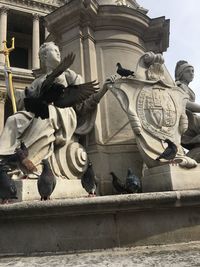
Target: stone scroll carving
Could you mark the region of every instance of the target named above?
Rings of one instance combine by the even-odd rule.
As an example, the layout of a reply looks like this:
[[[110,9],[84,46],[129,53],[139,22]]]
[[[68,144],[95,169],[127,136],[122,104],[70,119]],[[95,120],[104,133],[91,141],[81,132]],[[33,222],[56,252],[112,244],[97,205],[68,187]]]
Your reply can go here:
[[[177,86],[170,76],[164,65],[164,60],[162,54],[155,54],[152,52],[148,52],[139,59],[136,70],[136,78],[117,79],[109,88],[118,100],[122,108],[126,113],[129,119],[133,132],[135,133],[137,145],[140,153],[144,161],[149,168],[168,163],[165,161],[161,162],[161,163],[155,160],[164,150],[166,146],[163,141],[168,138],[176,144],[178,148],[178,152],[175,161],[180,164],[180,166],[188,168],[196,167],[198,162],[186,156],[181,144],[181,135],[188,129],[188,119],[185,111],[188,98],[187,94]]]

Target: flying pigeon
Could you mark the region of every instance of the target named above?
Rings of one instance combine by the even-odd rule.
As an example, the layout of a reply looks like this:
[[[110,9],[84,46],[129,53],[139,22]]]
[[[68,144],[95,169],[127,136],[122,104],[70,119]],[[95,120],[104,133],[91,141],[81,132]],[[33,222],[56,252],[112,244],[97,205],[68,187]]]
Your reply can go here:
[[[17,199],[17,191],[15,183],[10,177],[7,173],[9,170],[8,166],[1,164],[0,167],[0,197],[2,200],[2,204],[8,203],[10,199]]]
[[[62,108],[71,107],[82,102],[94,93],[96,93],[99,88],[97,86],[100,84],[95,81],[88,82],[83,84],[75,85],[70,85],[66,87],[63,85],[55,82],[55,78],[59,76],[63,72],[73,63],[75,55],[71,53],[68,57],[63,60],[53,71],[52,73],[48,75],[42,84],[39,96],[35,97],[30,97],[27,91],[26,96],[28,96],[24,98],[24,105],[26,110],[30,112],[34,113],[36,118],[40,117],[41,119],[45,119],[49,118],[49,112],[48,105],[53,103],[57,107]]]
[[[178,150],[176,145],[170,140],[168,139],[166,139],[163,141],[169,145],[167,147],[161,155],[156,158],[157,162],[158,161],[161,159],[165,159],[171,162],[173,162],[173,158],[174,159],[176,155]]]
[[[139,176],[138,178],[135,174],[134,175],[132,170],[133,169],[129,168],[128,169],[126,180],[126,184],[125,186],[127,193],[141,193],[142,191],[141,180],[140,182]]]
[[[52,103],[57,107],[62,108],[71,107],[82,102],[86,99],[91,95],[95,93],[96,93],[99,88],[95,87],[99,84],[94,81],[86,83],[77,85],[70,85],[66,87],[65,87],[61,84],[57,83],[53,83],[49,88],[50,89],[43,94],[42,91],[39,97],[24,98],[24,101],[25,109],[30,112],[34,113],[36,118],[41,117],[41,119],[45,119],[49,118],[49,112],[48,105]]]
[[[91,197],[96,196],[97,180],[97,179],[94,172],[93,168],[92,163],[93,162],[89,161],[88,166],[86,171],[81,178],[81,183],[83,187],[88,193],[89,194],[88,197]]]
[[[53,192],[56,185],[56,178],[53,173],[49,163],[48,159],[44,159],[42,160],[43,168],[42,172],[38,179],[37,185],[38,187],[38,191],[41,197],[41,201],[44,200],[49,200],[52,193]]]
[[[117,68],[117,73],[122,77],[120,78],[124,77],[133,76],[134,78],[135,74],[134,76],[134,71],[133,71],[123,68],[121,64],[119,63],[116,64]]]
[[[112,184],[114,188],[118,194],[126,194],[127,192],[124,184],[122,184],[122,183],[118,177],[116,176],[114,172],[110,172],[110,173],[112,177]]]

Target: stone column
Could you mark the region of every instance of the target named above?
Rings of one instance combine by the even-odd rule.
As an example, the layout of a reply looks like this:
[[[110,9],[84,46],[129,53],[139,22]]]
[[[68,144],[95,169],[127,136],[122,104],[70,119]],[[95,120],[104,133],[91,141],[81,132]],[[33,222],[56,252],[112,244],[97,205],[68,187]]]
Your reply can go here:
[[[97,70],[96,51],[95,43],[94,34],[92,30],[89,26],[85,26],[83,29],[83,43],[84,61],[85,79],[87,81],[97,80],[98,78]]]
[[[45,39],[48,37],[49,33],[48,29],[45,27]]]
[[[0,135],[2,131],[4,126],[4,107],[6,95],[6,92],[4,91],[0,91]]]
[[[2,51],[3,47],[3,41],[6,40],[7,40],[7,14],[8,8],[4,6],[3,5],[0,9],[0,48]],[[0,64],[4,64],[5,60],[5,58],[3,54],[0,54]]]
[[[38,55],[40,44],[40,36],[39,19],[39,15],[37,14],[33,14],[33,25],[32,42],[32,69],[36,69],[40,67],[39,55]]]

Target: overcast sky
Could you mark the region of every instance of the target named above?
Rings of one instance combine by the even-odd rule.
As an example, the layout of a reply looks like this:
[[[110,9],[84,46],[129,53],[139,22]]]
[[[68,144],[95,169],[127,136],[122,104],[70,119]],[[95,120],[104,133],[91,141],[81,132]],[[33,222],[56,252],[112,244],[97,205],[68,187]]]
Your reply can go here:
[[[148,9],[150,11],[146,14],[151,18],[163,16],[170,20],[170,38],[168,51],[164,53],[165,63],[167,67],[173,78],[174,78],[174,73],[175,65],[178,60],[187,60],[190,64],[194,66],[195,70],[195,74],[194,81],[190,83],[190,87],[192,88],[196,95],[196,101],[200,103],[200,14],[200,0],[137,0],[137,3],[141,6]]]

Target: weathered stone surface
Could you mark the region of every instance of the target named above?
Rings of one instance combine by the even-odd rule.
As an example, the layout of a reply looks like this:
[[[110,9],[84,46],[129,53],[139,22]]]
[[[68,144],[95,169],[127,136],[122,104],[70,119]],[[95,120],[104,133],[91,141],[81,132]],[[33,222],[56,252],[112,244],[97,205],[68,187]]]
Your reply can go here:
[[[48,267],[56,267],[60,266],[71,267],[84,267],[88,266],[93,267],[129,267],[160,266],[175,266],[179,267],[190,266],[199,266],[200,262],[199,258],[200,254],[200,242],[188,242],[190,243],[173,244],[169,245],[153,246],[149,246],[126,248],[119,248],[86,252],[87,253],[74,253],[66,254],[66,253],[59,255],[60,254],[47,255],[44,253],[27,257],[8,257],[0,259],[0,267],[8,267],[13,266],[22,267],[27,266],[31,267],[42,266],[46,266],[48,261]]]
[[[189,169],[183,168],[177,165],[173,166],[174,165],[165,165],[157,167],[156,167],[144,170],[144,176],[142,179],[142,184],[143,192],[158,192],[163,191],[178,190],[199,189],[200,189],[200,168],[199,164],[196,168]]]
[[[97,79],[102,87],[106,78],[115,73],[116,73],[116,63],[120,62],[128,69],[135,70],[139,58],[144,52],[149,50],[157,52],[165,51],[169,43],[168,37],[169,21],[163,18],[149,19],[140,9],[136,1],[91,0],[83,2],[74,0],[45,17],[46,24],[48,29],[61,48],[62,56],[66,56],[72,50],[76,55],[76,59],[73,64],[73,68],[84,77],[86,81]],[[121,177],[127,172],[127,168],[130,167],[137,171],[137,175],[141,176],[142,168],[142,159],[138,153],[134,135],[126,115],[113,95],[109,91],[104,97],[99,105],[97,115],[94,131],[87,137],[88,145],[87,150],[101,184],[101,194],[112,194],[110,171],[114,171]],[[126,2],[131,8],[117,6],[117,2]],[[84,21],[88,21],[87,25]]]
[[[51,199],[57,199],[79,197],[87,196],[87,193],[83,188],[79,179],[73,180],[64,179],[60,178],[57,178],[57,181],[55,189],[51,196]],[[18,200],[17,198],[16,202],[21,201],[28,201],[39,200],[40,196],[38,192],[37,183],[37,179],[26,179],[22,180],[15,180],[15,181],[17,188],[18,193],[17,194]]]
[[[0,206],[0,227],[1,231],[0,248],[1,255],[10,254],[26,254],[44,252],[53,252],[80,251],[94,249],[102,249],[114,247],[120,247],[148,245],[169,244],[183,242],[196,241],[200,239],[200,190],[189,191],[177,191],[157,193],[151,193],[101,197],[91,198],[85,198],[62,200],[56,200],[43,202],[39,201],[17,203],[10,205],[4,205]]]

